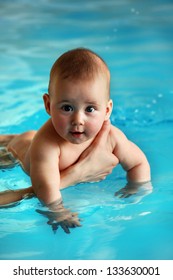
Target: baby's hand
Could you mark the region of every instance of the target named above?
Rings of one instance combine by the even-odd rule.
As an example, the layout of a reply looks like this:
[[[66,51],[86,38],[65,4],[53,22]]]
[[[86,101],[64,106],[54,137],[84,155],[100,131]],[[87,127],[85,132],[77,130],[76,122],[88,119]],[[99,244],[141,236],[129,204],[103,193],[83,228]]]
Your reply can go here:
[[[115,191],[115,196],[119,196],[121,198],[127,198],[133,195],[138,193],[139,191],[139,195],[142,197],[152,192],[152,185],[150,181],[149,182],[139,183],[128,182],[126,186],[118,191],[116,193]]]
[[[51,209],[46,211],[37,209],[36,211],[49,219],[48,224],[51,225],[51,226],[55,234],[59,226],[61,226],[65,233],[69,234],[70,232],[69,228],[73,228],[81,226],[80,221],[80,220],[78,217],[77,213],[70,212],[70,210],[66,209],[61,202],[59,205],[56,205],[56,209],[51,210]]]

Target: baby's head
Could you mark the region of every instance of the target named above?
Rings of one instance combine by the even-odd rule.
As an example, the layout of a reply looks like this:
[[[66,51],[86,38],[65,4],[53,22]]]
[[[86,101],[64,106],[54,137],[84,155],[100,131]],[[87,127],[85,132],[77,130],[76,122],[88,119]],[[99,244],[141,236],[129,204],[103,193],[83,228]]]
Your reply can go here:
[[[59,79],[67,80],[67,79],[72,81],[76,83],[79,81],[83,81],[84,82],[90,80],[94,80],[101,77],[103,79],[105,79],[105,93],[107,96],[108,101],[110,97],[110,73],[108,68],[106,64],[102,58],[92,51],[88,49],[82,48],[78,48],[66,52],[57,59],[53,65],[50,74],[50,78],[48,91],[50,96],[56,93],[56,86]]]
[[[45,107],[47,112],[51,117],[53,125],[57,133],[63,138],[73,143],[78,144],[94,138],[100,130],[103,124],[103,122],[109,119],[112,109],[112,102],[109,95],[110,87],[110,74],[106,63],[97,55],[93,52],[87,49],[80,48],[69,51],[65,53],[57,59],[52,68],[50,73],[49,94],[45,94],[43,98],[44,98]]]

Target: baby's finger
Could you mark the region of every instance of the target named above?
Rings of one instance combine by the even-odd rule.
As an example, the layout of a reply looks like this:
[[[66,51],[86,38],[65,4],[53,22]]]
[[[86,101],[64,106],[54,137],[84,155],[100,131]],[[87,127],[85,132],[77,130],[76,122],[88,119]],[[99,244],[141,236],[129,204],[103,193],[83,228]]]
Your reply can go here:
[[[77,217],[78,215],[78,213],[77,212],[73,212],[71,213],[72,217]]]
[[[70,234],[70,232],[69,228],[66,224],[62,223],[61,222],[61,226],[65,233]]]

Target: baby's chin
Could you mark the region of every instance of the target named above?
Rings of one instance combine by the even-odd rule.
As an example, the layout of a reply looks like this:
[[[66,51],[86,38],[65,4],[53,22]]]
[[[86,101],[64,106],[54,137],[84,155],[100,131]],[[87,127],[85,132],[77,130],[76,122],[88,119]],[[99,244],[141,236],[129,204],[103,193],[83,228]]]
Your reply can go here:
[[[85,133],[71,133],[70,138],[69,136],[69,141],[74,144],[81,144],[87,141],[89,139],[83,134]]]
[[[70,143],[78,145],[81,144],[88,142],[93,142],[91,141],[95,138],[93,137],[87,137],[85,133],[84,132],[82,133],[70,133],[67,138],[66,141],[69,141]]]

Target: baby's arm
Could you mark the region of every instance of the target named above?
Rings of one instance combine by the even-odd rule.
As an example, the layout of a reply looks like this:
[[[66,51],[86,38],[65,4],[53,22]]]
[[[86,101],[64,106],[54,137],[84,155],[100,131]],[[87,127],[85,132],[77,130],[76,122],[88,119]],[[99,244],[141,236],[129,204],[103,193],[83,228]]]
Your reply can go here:
[[[113,128],[112,133],[115,140],[115,146],[113,151],[114,155],[118,158],[120,163],[124,169],[127,173],[127,178],[128,182],[133,182],[137,183],[146,182],[151,180],[150,173],[150,167],[148,161],[146,157],[140,148],[132,142],[128,140],[126,136],[118,129],[117,128]]]
[[[150,171],[150,166],[147,159],[145,155],[139,147],[132,142],[128,140],[126,136],[118,129],[113,127],[111,132],[114,140],[115,140],[115,146],[113,152],[117,157],[124,170],[127,172],[127,179],[128,183],[127,183],[126,187],[116,193],[118,194],[120,193],[125,195],[131,193],[135,193],[140,186],[146,186],[152,188],[151,183],[145,184],[146,182],[150,182],[151,178]]]
[[[146,157],[142,150],[132,142],[127,140],[128,141],[127,144],[125,142],[125,148],[122,147],[122,154],[119,150],[119,153],[121,153],[120,158],[120,162],[122,166],[127,172],[127,178],[128,182],[139,183],[147,182],[151,180],[150,171],[150,166]]]
[[[44,205],[48,205],[56,201],[61,199],[61,194],[59,188],[60,184],[59,163],[59,153],[60,153],[58,145],[53,141],[50,136],[45,136],[43,137],[38,134],[35,138],[32,144],[30,154],[30,175],[32,183],[33,188],[36,195],[39,199]]]
[[[49,210],[36,210],[45,216],[49,219],[49,223],[52,227],[53,231],[57,229],[59,225],[63,228],[66,233],[69,233],[69,227],[73,227],[80,226],[79,219],[75,214],[64,208],[60,191],[60,182],[59,163],[59,159],[60,151],[56,141],[49,135],[48,137],[43,137],[36,136],[33,142],[30,153],[30,175],[34,192],[43,205],[47,206]]]

